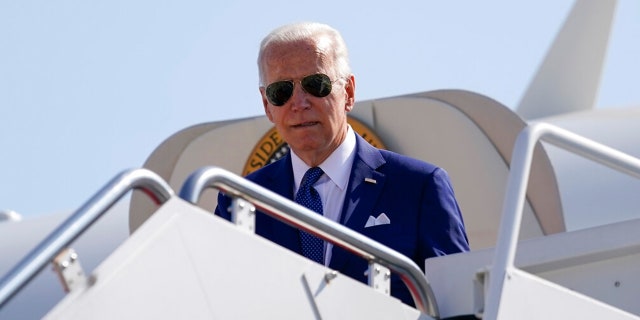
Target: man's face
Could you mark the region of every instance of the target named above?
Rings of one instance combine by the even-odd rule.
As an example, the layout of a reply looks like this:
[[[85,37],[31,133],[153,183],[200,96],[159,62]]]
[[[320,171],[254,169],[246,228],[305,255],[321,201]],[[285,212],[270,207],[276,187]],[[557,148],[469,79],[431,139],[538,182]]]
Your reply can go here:
[[[281,135],[295,153],[311,165],[318,165],[335,150],[344,139],[347,131],[347,112],[352,109],[354,101],[354,80],[352,76],[344,80],[337,80],[337,73],[332,59],[322,47],[317,48],[315,43],[311,41],[301,41],[293,43],[273,46],[266,51],[263,59],[265,86],[277,81],[286,80],[294,80],[294,87],[292,97],[281,106],[273,106],[266,97],[264,88],[260,88],[266,115],[274,124]],[[331,93],[325,97],[316,97],[304,91],[300,83],[300,79],[316,73],[322,73],[328,75],[333,83]]]

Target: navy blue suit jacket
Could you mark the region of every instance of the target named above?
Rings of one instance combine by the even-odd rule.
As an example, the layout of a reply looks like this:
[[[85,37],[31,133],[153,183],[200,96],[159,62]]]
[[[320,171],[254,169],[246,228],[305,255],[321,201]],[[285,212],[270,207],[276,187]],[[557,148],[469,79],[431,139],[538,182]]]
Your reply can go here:
[[[357,134],[356,153],[340,219],[340,223],[409,257],[422,269],[426,258],[465,251],[469,249],[463,220],[447,174],[444,170],[431,164],[388,151],[375,148]],[[293,173],[290,154],[287,156],[250,174],[246,178],[289,199],[294,199],[294,188]],[[301,253],[299,231],[262,213],[256,215],[256,233],[295,252]],[[352,254],[341,248],[334,246],[329,267],[355,279],[368,283],[364,274],[368,265],[365,260]],[[409,292],[397,276],[392,276],[391,294],[409,305],[414,305]],[[217,215],[230,219],[230,215],[226,209],[230,204],[230,199],[221,194],[218,199]],[[370,216],[377,217],[385,212],[391,223],[365,228],[366,223]],[[365,182],[365,178],[375,179],[376,183]]]

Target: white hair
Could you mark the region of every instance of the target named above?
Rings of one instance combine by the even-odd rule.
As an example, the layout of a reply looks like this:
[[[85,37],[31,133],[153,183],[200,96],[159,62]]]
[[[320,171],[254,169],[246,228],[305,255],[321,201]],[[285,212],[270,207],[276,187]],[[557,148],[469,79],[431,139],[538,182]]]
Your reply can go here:
[[[301,22],[299,23],[287,24],[276,29],[269,33],[262,41],[260,47],[257,61],[259,72],[259,82],[261,86],[265,85],[265,78],[263,62],[264,53],[271,45],[288,43],[302,40],[311,39],[316,40],[322,37],[326,37],[333,43],[330,47],[333,60],[335,63],[336,70],[338,77],[348,77],[351,73],[351,69],[349,64],[347,47],[340,33],[335,29],[325,24],[313,22]]]

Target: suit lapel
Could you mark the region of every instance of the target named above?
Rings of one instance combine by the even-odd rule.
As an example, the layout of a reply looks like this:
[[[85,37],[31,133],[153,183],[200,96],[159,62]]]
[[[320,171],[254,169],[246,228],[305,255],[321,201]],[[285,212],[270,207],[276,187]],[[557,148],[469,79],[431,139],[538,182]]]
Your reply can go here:
[[[264,186],[268,189],[286,198],[293,200],[293,172],[291,162],[291,156],[288,152],[284,159],[274,164],[275,165],[274,169],[269,172]]]
[[[285,158],[272,165],[272,169],[267,172],[262,183],[264,187],[288,199],[293,200],[293,171],[291,167],[291,159],[289,153]],[[264,214],[265,217],[260,221],[260,225],[257,226],[262,232],[264,236],[281,245],[293,251],[300,253],[301,251],[300,247],[299,234],[298,230],[274,218],[268,217]]]
[[[353,164],[349,186],[343,207],[341,219],[342,224],[356,230],[362,228],[372,211],[372,209],[382,190],[385,180],[385,176],[368,166],[365,162],[360,159],[356,159]],[[364,221],[360,226],[359,222],[364,219]]]
[[[356,135],[357,140],[356,147],[357,152],[352,166],[348,188],[341,216],[341,223],[353,230],[360,232],[363,228],[375,205],[382,191],[386,179],[385,175],[377,170],[385,162],[379,150],[373,147],[358,135]],[[330,266],[335,269],[339,269],[347,260],[349,256],[344,250],[334,250],[331,260]]]

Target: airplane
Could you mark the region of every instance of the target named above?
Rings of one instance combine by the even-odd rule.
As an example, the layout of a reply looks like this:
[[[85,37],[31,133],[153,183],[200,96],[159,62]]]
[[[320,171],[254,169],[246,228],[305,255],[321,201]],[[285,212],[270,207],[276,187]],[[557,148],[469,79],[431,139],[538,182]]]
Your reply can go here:
[[[359,102],[350,118],[351,124],[357,132],[368,137],[373,144],[442,165],[450,174],[467,224],[473,251],[468,255],[453,255],[427,263],[427,274],[479,273],[476,284],[490,286],[478,270],[488,265],[495,253],[493,248],[499,245],[506,195],[510,193],[511,165],[522,153],[517,153],[520,134],[530,128],[545,128],[544,124],[566,130],[630,155],[632,159],[640,157],[640,128],[636,125],[640,119],[640,106],[614,109],[595,108],[594,104],[616,2],[577,1],[575,5],[515,112],[489,97],[463,90],[439,90]],[[524,269],[575,290],[586,290],[592,298],[568,300],[581,309],[562,311],[558,304],[549,305],[555,316],[567,312],[571,315],[580,314],[581,310],[627,319],[639,318],[640,312],[633,297],[640,287],[629,272],[637,265],[639,243],[629,236],[637,225],[639,200],[633,196],[638,188],[637,174],[629,176],[575,155],[550,142],[543,142],[532,155],[533,161],[518,238],[522,241],[518,250],[527,254],[516,257]],[[278,156],[284,146],[264,116],[195,125],[174,134],[154,150],[143,166],[159,175],[174,190],[180,190],[196,169],[211,165],[222,167],[240,176]],[[72,246],[79,254],[83,269],[94,270],[113,252],[122,248],[135,251],[126,245],[127,240],[141,241],[135,235],[151,233],[146,222],[157,214],[157,206],[141,192],[135,191],[124,201],[120,201]],[[45,270],[0,310],[0,319],[39,318],[50,312],[53,318],[65,316],[74,295],[66,295],[55,276]],[[14,241],[4,241],[0,246],[4,258],[0,263],[0,275],[4,275],[48,234],[70,216],[68,212],[32,219],[21,219],[15,213],[7,212],[5,221],[0,223],[0,234]],[[490,319],[489,311],[469,292],[468,296],[452,303],[439,302],[440,318],[482,313]],[[458,290],[470,290],[469,282],[451,281],[452,277],[440,277],[429,280],[436,293],[444,292],[446,285]],[[601,277],[600,283],[580,285],[579,281],[602,270],[597,263],[619,267]],[[508,302],[503,319],[528,309],[525,303],[502,297]],[[207,191],[198,199],[197,206],[210,211],[215,205],[215,192]],[[229,145],[228,136],[238,137],[224,155],[208,153],[212,145]],[[544,249],[550,243],[557,245],[556,260],[544,256]],[[370,297],[391,310],[408,311],[376,296]],[[589,251],[600,243],[606,234],[611,242]],[[515,271],[513,278],[526,279],[528,275]],[[567,254],[562,249],[582,253],[578,256]],[[153,303],[140,296],[139,304]],[[311,269],[309,277],[321,270],[305,266]],[[361,293],[363,288],[347,288]],[[561,296],[557,303],[568,301]]]

